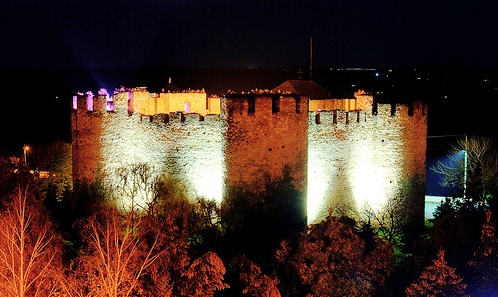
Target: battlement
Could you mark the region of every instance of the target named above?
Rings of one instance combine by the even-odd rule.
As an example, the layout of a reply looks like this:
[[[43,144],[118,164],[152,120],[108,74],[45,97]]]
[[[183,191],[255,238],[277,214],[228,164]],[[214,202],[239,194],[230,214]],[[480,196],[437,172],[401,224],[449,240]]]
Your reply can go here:
[[[341,109],[315,111],[313,116],[315,124],[351,124],[366,121],[370,118],[375,117],[426,117],[427,107],[423,102],[409,102],[411,103],[395,104],[397,103],[389,104],[373,104],[369,110],[350,110],[346,109],[340,110]]]
[[[115,90],[112,96],[104,89],[99,90],[98,95],[94,95],[91,91],[84,93],[80,92],[73,96],[72,109],[90,112],[115,112],[125,107],[130,115],[136,112],[143,116],[151,116],[181,112],[186,114],[193,113],[199,114],[203,116],[211,114],[220,114],[220,97],[214,96],[208,97],[204,90],[191,90],[179,92],[153,93],[148,92],[146,87],[138,87],[131,89],[122,88]]]
[[[347,112],[354,111],[358,111],[371,109],[374,101],[372,95],[367,93],[362,90],[360,90],[354,93],[354,98],[332,99],[316,99],[310,100],[309,109],[311,111],[319,112],[324,111],[342,110]]]
[[[222,103],[223,109],[222,113],[226,116],[232,117],[237,115],[242,116],[248,115],[253,116],[264,116],[282,114],[289,114],[293,113],[297,114],[302,113],[307,113],[309,107],[307,97],[286,93],[277,93],[266,90],[256,91],[244,93],[236,93],[230,92],[222,96]]]
[[[147,115],[139,115],[139,122],[172,123],[170,124],[178,123],[182,123],[187,124],[201,121],[219,121],[220,115],[215,114],[211,114],[203,115],[196,113],[190,113],[186,114],[182,112],[171,112],[168,114],[158,114],[146,116]]]

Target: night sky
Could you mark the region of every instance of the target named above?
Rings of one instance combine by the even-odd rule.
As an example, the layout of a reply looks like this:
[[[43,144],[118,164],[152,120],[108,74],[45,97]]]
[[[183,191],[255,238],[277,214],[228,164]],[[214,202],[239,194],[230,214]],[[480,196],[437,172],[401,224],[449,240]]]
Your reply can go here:
[[[266,0],[172,0],[132,1],[88,0],[78,1],[56,0],[0,0],[1,68],[134,68],[148,66],[225,67],[239,67],[243,68],[308,65],[310,38],[313,38],[313,64],[355,67],[419,67],[437,65],[463,65],[485,67],[498,65],[496,50],[496,17],[498,10],[498,2],[493,0],[444,1],[438,0],[397,1],[379,0],[290,0],[286,1]]]
[[[498,69],[496,23],[498,0],[415,0],[290,0],[286,1],[266,0],[169,0],[135,1],[85,0],[79,1],[57,0],[0,0],[0,64],[2,95],[2,115],[0,119],[0,148],[7,146],[19,151],[24,143],[49,142],[56,138],[70,141],[70,98],[76,92],[105,88],[147,86],[151,91],[166,84],[173,68],[217,69],[265,69],[283,67],[302,68],[305,77],[310,63],[310,42],[312,38],[313,69],[324,68],[357,67],[386,69],[397,68],[473,68]],[[478,129],[491,127],[495,115],[481,115],[482,111],[490,112],[491,100],[498,99],[498,77],[475,76],[471,78],[481,85],[484,78],[490,93],[477,94],[473,85],[462,91],[458,80],[452,94],[440,106],[443,113],[438,115],[443,128],[471,123]],[[173,83],[183,88],[203,88],[214,82],[221,88],[233,88],[232,83],[237,74],[228,72],[205,71],[173,74]],[[272,88],[287,79],[298,79],[294,69],[293,73],[270,77],[272,72],[242,74],[242,82],[250,81],[260,88]],[[471,109],[455,99],[455,95],[475,103]],[[447,95],[426,89],[430,95]],[[161,69],[143,76],[150,68]],[[106,72],[101,69],[119,69],[115,72]],[[416,79],[425,75],[408,74]],[[314,81],[321,82],[317,74]],[[438,133],[454,133],[442,130]],[[451,105],[450,112],[445,111]]]

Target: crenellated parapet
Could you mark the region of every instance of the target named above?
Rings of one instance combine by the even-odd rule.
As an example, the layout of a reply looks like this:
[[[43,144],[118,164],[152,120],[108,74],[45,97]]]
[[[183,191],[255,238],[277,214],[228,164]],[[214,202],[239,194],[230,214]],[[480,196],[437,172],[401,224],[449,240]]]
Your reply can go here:
[[[427,106],[424,102],[410,102],[408,103],[378,104],[379,103],[370,104],[367,109],[339,109],[321,110],[310,113],[310,117],[314,118],[313,122],[316,124],[339,124],[337,125],[359,123],[377,117],[408,117],[410,121],[417,122],[419,118],[426,118]]]
[[[360,90],[354,93],[354,98],[334,99],[314,99],[309,101],[309,110],[316,112],[327,111],[340,110],[348,112],[355,111],[367,110],[372,108],[373,102],[373,96],[370,94],[362,90]]]
[[[302,96],[285,93],[278,93],[260,90],[262,91],[258,91],[237,93],[229,92],[222,97],[222,114],[225,118],[243,116],[249,115],[253,117],[272,115],[283,115],[307,113],[309,106],[308,99],[306,96]]]
[[[191,90],[180,92],[172,92],[150,93],[146,87],[139,87],[128,89],[123,88],[116,89],[112,95],[108,94],[105,89],[100,89],[96,96],[90,91],[83,93],[77,93],[73,98],[72,109],[90,112],[100,112],[105,111],[110,112],[114,112],[121,107],[127,107],[128,113],[132,114],[135,112],[143,116],[149,116],[181,112],[186,114],[191,113],[203,115],[220,114],[221,97],[215,96],[207,96],[204,90]]]
[[[180,92],[172,92],[150,93],[144,88],[143,88],[133,90],[134,106],[135,111],[143,115],[167,114],[179,112],[188,113],[197,113],[201,115],[214,114],[220,114],[220,101],[219,97],[207,97],[205,90],[188,90]]]

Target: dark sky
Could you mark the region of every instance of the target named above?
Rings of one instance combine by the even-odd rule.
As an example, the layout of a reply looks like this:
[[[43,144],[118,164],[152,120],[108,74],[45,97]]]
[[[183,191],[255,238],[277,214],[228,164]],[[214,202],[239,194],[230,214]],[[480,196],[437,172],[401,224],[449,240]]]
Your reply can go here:
[[[313,38],[313,65],[385,67],[413,66],[420,67],[437,65],[498,66],[496,23],[498,0],[451,1],[433,0],[289,0],[285,1],[267,0],[161,0],[139,1],[84,0],[80,1],[64,0],[0,0],[0,68],[10,69],[23,68],[134,68],[146,66],[216,67],[243,68],[309,65],[310,38]]]
[[[75,92],[107,88],[144,86],[152,87],[154,83],[143,79],[151,76],[161,88],[167,83],[168,76],[173,75],[173,83],[183,88],[207,88],[209,79],[219,84],[223,90],[234,89],[232,72],[214,74],[211,68],[238,68],[248,72],[277,67],[299,67],[305,74],[310,62],[310,38],[313,38],[313,67],[364,67],[368,68],[479,67],[498,69],[497,32],[498,1],[494,0],[275,0],[125,0],[0,0],[0,59],[2,116],[0,120],[0,146],[13,147],[19,153],[24,143],[49,142],[54,138],[70,139],[70,99]],[[498,78],[474,75],[478,85],[489,84],[492,96],[477,95],[473,86],[461,91],[459,80],[450,91],[468,102],[479,99],[481,104],[474,104],[476,111],[469,112],[469,108],[450,95],[441,107],[444,127],[473,123],[477,130],[493,126],[494,115],[481,115],[484,110],[491,112],[486,101],[494,101],[498,96]],[[275,82],[265,79],[270,73],[243,73],[241,81],[249,84],[254,75],[256,87],[274,87],[284,80],[297,78],[295,71]],[[168,70],[176,67],[204,68],[203,72],[183,74],[183,79]],[[425,76],[418,73],[410,73],[414,80]],[[104,72],[105,68],[116,68],[118,72]],[[149,67],[160,68],[149,74]],[[468,120],[468,115],[474,115],[477,120]],[[324,87],[333,88],[325,80]],[[468,82],[467,74],[462,81]]]

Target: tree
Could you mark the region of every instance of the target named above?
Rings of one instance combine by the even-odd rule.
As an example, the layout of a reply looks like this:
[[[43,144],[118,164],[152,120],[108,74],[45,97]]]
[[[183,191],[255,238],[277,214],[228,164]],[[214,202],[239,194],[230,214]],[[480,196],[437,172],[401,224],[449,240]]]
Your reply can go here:
[[[179,197],[175,198],[161,200],[160,204],[154,205],[154,210],[149,212],[142,218],[141,231],[145,242],[148,247],[157,239],[156,247],[160,250],[165,250],[147,270],[147,274],[142,280],[143,287],[148,289],[147,296],[168,296],[172,294],[190,296],[212,296],[215,291],[222,290],[229,287],[224,281],[225,267],[219,256],[215,252],[209,251],[198,257],[199,250],[192,250],[197,244],[192,237],[202,226],[192,227],[192,219],[206,220],[196,215],[196,207]],[[194,261],[192,256],[196,256]]]
[[[280,291],[284,294],[294,296],[370,296],[386,290],[386,282],[393,269],[392,246],[385,241],[377,237],[372,238],[374,244],[371,250],[366,249],[365,241],[361,239],[357,231],[353,220],[345,217],[340,218],[329,216],[326,220],[314,225],[309,226],[308,230],[302,233],[296,245],[284,241],[276,252],[276,262],[278,273],[283,284]]]
[[[407,297],[428,296],[466,296],[465,291],[467,285],[463,283],[463,279],[456,273],[456,269],[449,266],[444,259],[445,250],[440,250],[438,253],[438,258],[433,261],[433,265],[427,267],[421,274],[415,282],[413,282],[407,287],[405,292]]]
[[[495,296],[498,292],[498,242],[495,231],[495,224],[491,222],[491,210],[487,211],[486,221],[483,225],[481,235],[481,244],[475,253],[469,264],[471,268],[470,271],[470,283],[469,287],[472,292],[479,296]]]
[[[157,248],[158,238],[153,238],[151,244],[145,245],[140,232],[140,221],[131,213],[123,217],[116,209],[110,207],[101,213],[95,214],[81,222],[81,233],[83,244],[80,255],[73,263],[69,280],[66,284],[66,293],[76,296],[93,296],[122,297],[129,296],[141,290],[139,279],[145,275],[146,269],[166,250]]]
[[[80,222],[80,233],[83,241],[78,258],[73,261],[66,286],[66,293],[75,296],[99,296],[114,297],[137,296],[171,296],[175,295],[196,296],[213,296],[214,292],[229,287],[223,281],[225,270],[223,263],[216,253],[210,251],[192,262],[189,256],[186,233],[186,229],[181,229],[177,224],[182,224],[182,220],[176,220],[176,215],[168,212],[164,212],[157,206],[154,211],[146,211],[145,215],[131,212],[122,213],[116,208],[109,206],[106,210],[96,214]]]
[[[394,249],[396,260],[402,260],[405,247],[407,229],[412,221],[414,209],[413,200],[403,196],[401,192],[396,195],[388,198],[385,204],[380,209],[375,210],[367,206],[364,210],[363,226],[367,228],[372,228],[372,231],[392,244]]]
[[[214,251],[218,253],[223,250],[222,244],[223,240],[223,230],[220,218],[221,209],[219,205],[216,201],[200,197],[191,203],[191,207],[188,219],[188,242],[190,249],[190,254],[194,257],[202,254],[208,251]]]
[[[16,173],[22,172],[23,163],[21,162],[19,158],[13,157],[8,157],[0,156],[0,192],[7,193],[13,190],[16,184],[16,178],[18,174]]]
[[[239,279],[241,283],[242,287],[242,292],[244,296],[257,297],[279,297],[281,296],[280,292],[278,288],[278,283],[277,279],[271,277],[263,273],[258,265],[245,256],[241,255],[243,256],[237,257],[233,260],[234,264],[239,270]]]
[[[34,164],[30,167],[39,169],[37,183],[37,187],[40,193],[40,197],[44,197],[46,199],[47,194],[50,194],[53,200],[60,201],[65,191],[73,187],[72,180],[72,149],[71,144],[60,141],[56,141],[51,144],[37,147],[35,152],[31,154]],[[43,175],[43,173],[48,173],[47,175]]]
[[[466,207],[463,207],[461,203],[458,199],[446,198],[437,208],[434,213],[433,226],[428,232],[428,236],[425,241],[430,254],[434,254],[440,249],[445,250],[446,261],[453,267],[465,267],[478,247],[480,240],[480,231],[485,220],[485,213],[480,210],[470,210]]]
[[[180,285],[182,278],[187,270],[190,260],[185,230],[179,227],[183,225],[184,220],[177,218],[182,216],[183,210],[167,208],[166,210],[159,208],[153,212],[149,211],[141,220],[140,232],[142,240],[145,246],[150,246],[155,245],[158,251],[165,251],[160,253],[155,261],[148,267],[147,272],[141,280],[142,287],[148,289],[142,292],[143,296],[171,296],[180,292]]]
[[[447,197],[434,213],[433,226],[429,233],[428,243],[432,245],[433,253],[440,249],[445,250],[446,260],[454,267],[465,267],[478,247],[480,239],[480,231],[485,220],[485,210],[493,204],[492,191],[496,185],[498,168],[498,155],[492,139],[476,136],[471,136],[458,139],[456,144],[452,146],[451,154],[448,155],[449,162],[439,162],[430,169],[442,175],[441,186],[461,186],[462,193],[457,197]]]
[[[61,254],[62,249],[61,242],[50,219],[46,215],[43,206],[31,196],[27,186],[25,187],[18,186],[17,190],[3,208],[0,215],[0,295],[7,297],[35,297],[56,296],[60,289],[61,271],[62,271]]]
[[[121,166],[115,170],[115,178],[111,188],[114,192],[116,203],[121,209],[136,213],[152,209],[150,206],[157,202],[157,192],[155,188],[158,178],[154,173],[154,169],[148,163],[134,163]]]
[[[498,152],[492,140],[493,139],[477,136],[466,136],[463,138],[459,138],[454,146],[452,145],[447,162],[438,161],[435,166],[429,168],[434,172],[442,175],[441,185],[445,187],[451,187],[460,186],[463,192],[463,197],[467,203],[474,206],[481,207],[488,202],[486,201],[491,190],[496,190],[498,175]],[[457,157],[459,152],[463,152],[464,157]]]
[[[233,255],[244,254],[254,260],[262,267],[266,267],[271,260],[274,252],[281,240],[295,239],[306,227],[306,220],[304,200],[301,192],[296,189],[293,184],[294,180],[288,167],[283,169],[280,177],[274,178],[269,174],[262,174],[262,179],[250,184],[246,184],[236,187],[231,187],[228,191],[227,199],[222,202],[220,215],[225,238],[230,244],[230,248]]]
[[[185,273],[180,291],[183,296],[202,297],[213,297],[215,291],[222,290],[230,287],[224,281],[224,275],[226,271],[224,264],[217,254],[213,252],[207,252],[207,253],[192,262],[192,263]]]

